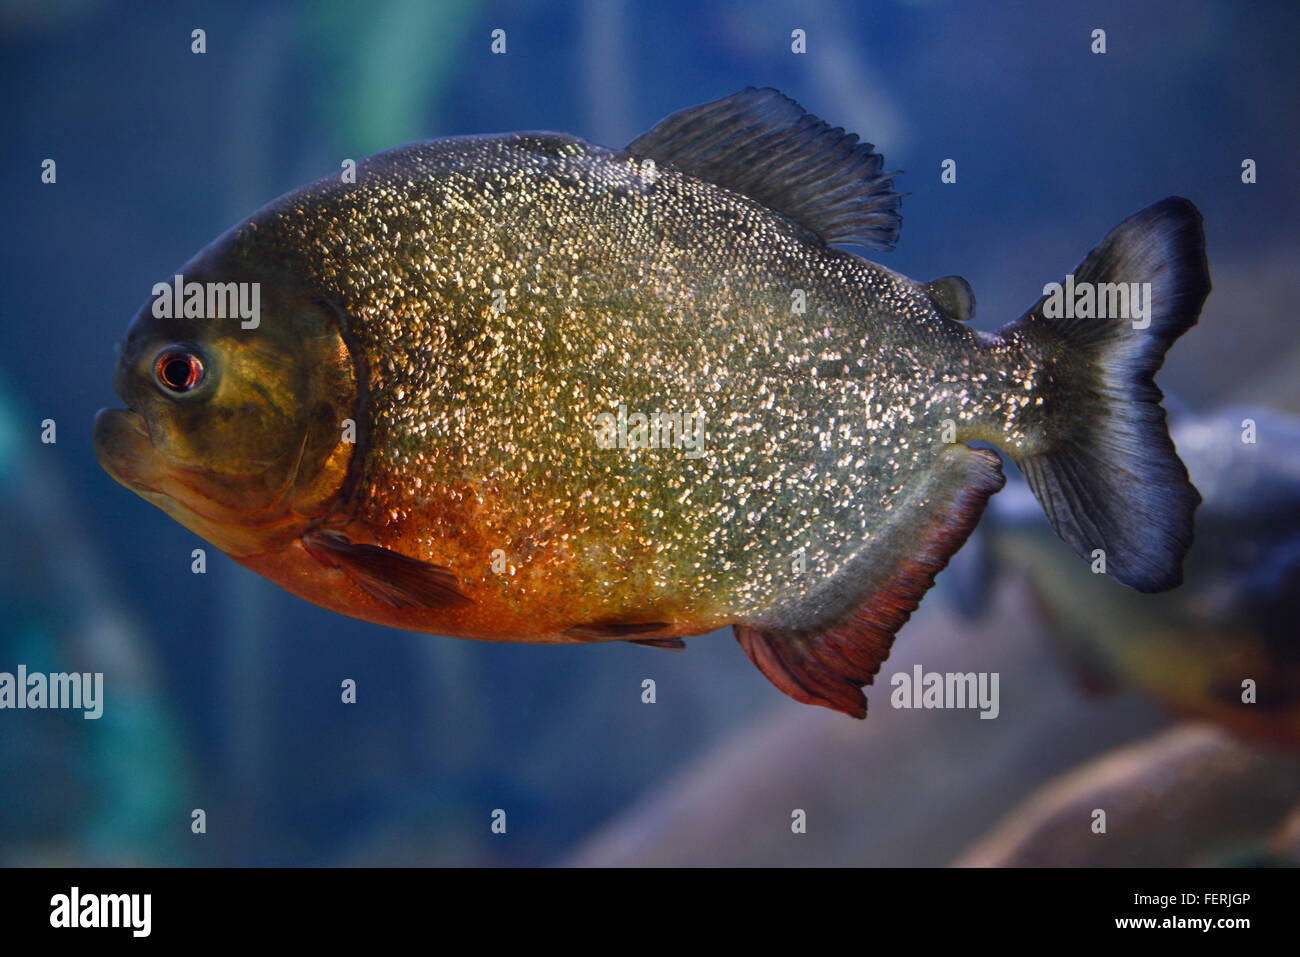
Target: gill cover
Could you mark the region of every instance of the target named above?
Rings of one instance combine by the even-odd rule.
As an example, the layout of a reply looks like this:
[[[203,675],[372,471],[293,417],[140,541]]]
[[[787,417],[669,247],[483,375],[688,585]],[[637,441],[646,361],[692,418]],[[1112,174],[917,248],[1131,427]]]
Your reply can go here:
[[[203,252],[180,270],[186,290],[204,295],[203,317],[176,316],[178,302],[160,303],[157,295],[141,309],[127,333],[115,375],[115,391],[129,409],[102,411],[96,420],[95,445],[100,462],[112,476],[230,554],[245,555],[263,551],[300,533],[342,488],[354,445],[346,422],[357,417],[359,371],[345,342],[342,316],[327,303],[295,289],[291,282],[224,265],[220,250]],[[257,315],[248,319],[221,305],[229,283],[248,283],[242,302],[257,304]]]

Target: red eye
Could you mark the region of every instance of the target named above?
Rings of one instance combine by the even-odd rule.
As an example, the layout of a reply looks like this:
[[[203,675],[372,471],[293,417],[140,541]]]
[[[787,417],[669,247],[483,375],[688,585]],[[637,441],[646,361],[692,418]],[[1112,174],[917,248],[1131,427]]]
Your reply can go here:
[[[160,352],[155,365],[155,376],[160,385],[169,391],[176,393],[184,393],[192,390],[202,381],[204,370],[202,362],[196,354],[182,347],[170,347]]]

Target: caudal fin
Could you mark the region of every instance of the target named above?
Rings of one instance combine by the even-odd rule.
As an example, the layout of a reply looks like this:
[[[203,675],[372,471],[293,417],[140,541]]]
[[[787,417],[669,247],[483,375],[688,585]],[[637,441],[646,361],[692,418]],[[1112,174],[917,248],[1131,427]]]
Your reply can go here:
[[[1093,301],[1070,296],[1070,287],[1042,298],[1027,314],[1001,330],[1003,335],[1022,335],[1059,362],[1054,401],[1061,411],[1052,416],[1046,451],[1015,459],[1059,535],[1089,561],[1104,551],[1105,571],[1121,582],[1143,592],[1165,591],[1182,583],[1182,561],[1193,539],[1193,514],[1201,500],[1172,444],[1154,377],[1172,343],[1196,322],[1210,287],[1201,214],[1190,201],[1172,196],[1134,215],[1113,230],[1073,272],[1073,291]]]

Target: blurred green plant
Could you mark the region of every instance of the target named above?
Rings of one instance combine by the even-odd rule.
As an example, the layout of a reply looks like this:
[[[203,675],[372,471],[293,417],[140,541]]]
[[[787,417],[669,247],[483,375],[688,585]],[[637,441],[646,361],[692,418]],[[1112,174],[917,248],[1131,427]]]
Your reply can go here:
[[[464,39],[477,15],[479,4],[470,0],[381,0],[363,5],[343,0],[332,0],[307,7],[305,28],[309,41],[326,67],[328,80],[321,86],[318,101],[322,127],[333,132],[341,146],[361,156],[433,134],[425,126],[439,94],[466,48]]]

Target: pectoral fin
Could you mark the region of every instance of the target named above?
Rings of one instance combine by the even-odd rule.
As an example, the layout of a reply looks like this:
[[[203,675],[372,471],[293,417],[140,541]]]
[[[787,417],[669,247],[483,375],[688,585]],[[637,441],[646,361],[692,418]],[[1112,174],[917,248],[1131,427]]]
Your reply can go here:
[[[374,545],[352,543],[346,536],[336,532],[318,530],[304,535],[302,542],[307,551],[324,564],[341,569],[358,585],[375,598],[394,607],[439,607],[465,604],[471,601],[461,592],[459,580],[447,569]]]
[[[905,623],[938,573],[971,534],[990,496],[1005,485],[998,457],[991,452],[958,444],[948,447],[937,463],[905,496],[893,513],[898,516],[874,535],[871,543],[837,580],[829,583],[825,595],[807,608],[777,610],[776,624],[737,624],[734,628],[737,640],[755,665],[782,691],[801,702],[827,707],[858,718],[865,718],[868,704],[860,688],[871,682],[889,653],[896,631]]]

